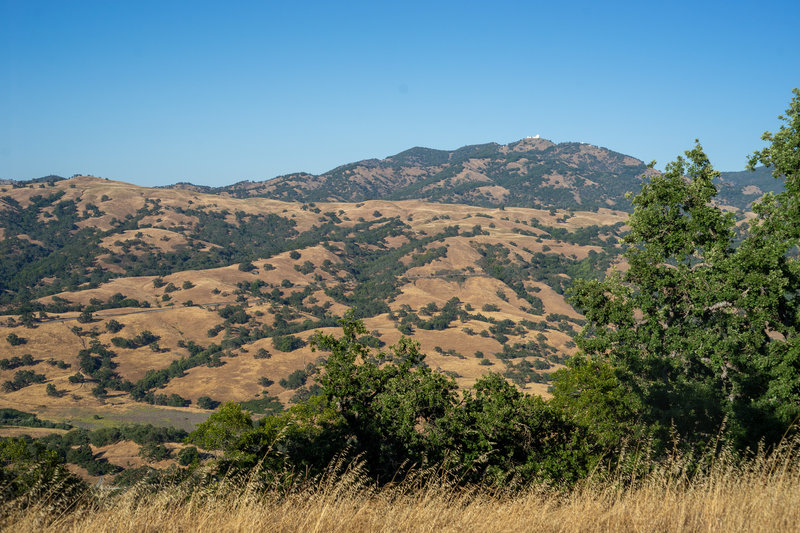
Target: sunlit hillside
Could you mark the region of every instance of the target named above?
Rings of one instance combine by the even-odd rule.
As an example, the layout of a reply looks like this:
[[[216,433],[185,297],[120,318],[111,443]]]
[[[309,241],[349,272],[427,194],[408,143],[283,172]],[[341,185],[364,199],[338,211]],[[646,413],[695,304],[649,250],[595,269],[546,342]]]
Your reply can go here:
[[[572,275],[600,276],[619,260],[617,241],[627,214],[610,210],[578,211],[515,208],[493,209],[416,201],[300,204],[257,198],[239,199],[176,189],[148,189],[88,176],[58,182],[6,188],[0,193],[8,222],[2,243],[7,250],[32,254],[34,261],[18,267],[16,279],[35,279],[26,290],[37,297],[31,312],[0,317],[4,338],[12,334],[23,340],[16,345],[3,341],[2,356],[9,360],[29,353],[35,363],[24,368],[44,377],[44,381],[0,392],[0,404],[57,420],[95,423],[94,415],[109,420],[138,420],[189,427],[207,412],[197,408],[200,396],[215,402],[261,400],[251,406],[256,411],[287,405],[309,393],[318,357],[307,343],[316,331],[332,331],[345,310],[352,307],[363,317],[376,346],[392,345],[405,333],[420,343],[430,365],[453,376],[464,387],[489,370],[503,373],[523,389],[546,396],[549,376],[575,348],[572,338],[581,325],[581,316],[564,299]],[[114,375],[97,378],[78,353],[96,344],[112,352]],[[148,381],[148,373],[163,371],[200,348],[211,352],[182,372]],[[0,371],[0,381],[11,381],[21,367],[11,365]],[[117,388],[122,380],[138,386],[139,397]],[[6,312],[26,309],[8,293]],[[105,379],[106,394],[91,393]],[[57,239],[80,235],[62,246]],[[59,257],[76,257],[63,264]],[[51,385],[58,394],[46,394]]]

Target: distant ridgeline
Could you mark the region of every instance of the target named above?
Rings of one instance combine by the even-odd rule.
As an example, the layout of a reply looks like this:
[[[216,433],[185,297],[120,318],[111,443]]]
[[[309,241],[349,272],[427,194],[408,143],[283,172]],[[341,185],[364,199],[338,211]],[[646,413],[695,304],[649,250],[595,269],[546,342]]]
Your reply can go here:
[[[581,143],[553,143],[545,139],[528,138],[505,146],[495,143],[467,146],[451,151],[416,147],[382,160],[371,159],[343,165],[321,175],[295,173],[260,182],[246,181],[223,187],[211,187],[180,183],[170,187],[238,197],[265,197],[287,201],[310,202],[326,201],[357,202],[369,200],[419,200],[490,207],[502,206],[594,210],[602,207],[628,211],[631,204],[623,197],[627,191],[637,192],[648,169],[641,160],[600,147]],[[755,171],[723,172],[718,186],[720,190],[718,201],[744,210],[765,192],[780,192],[782,185],[772,177],[768,169],[762,167]]]
[[[139,194],[141,204],[134,208],[123,207],[116,195],[94,197],[63,177],[51,175],[29,181],[4,183],[0,195],[0,305],[17,304],[50,294],[90,287],[120,276],[161,276],[180,271],[212,268],[245,262],[330,241],[346,242],[350,252],[373,239],[403,235],[421,251],[432,237],[416,234],[401,219],[386,220],[379,216],[354,224],[342,224],[341,213],[323,213],[310,228],[298,229],[296,219],[281,213],[236,212],[234,217],[227,209],[174,201],[162,203],[156,188]],[[490,144],[467,146],[451,152],[417,147],[383,160],[372,159],[345,165],[321,175],[293,174],[261,182],[243,182],[218,188],[179,184],[165,188],[237,198],[259,197],[306,203],[307,212],[319,211],[312,202],[324,201],[361,202],[369,200],[418,200],[492,208],[517,207],[594,211],[603,207],[629,211],[631,206],[624,193],[638,190],[648,169],[640,160],[596,146],[578,143],[555,144],[544,139],[528,138],[508,145]],[[764,192],[778,190],[781,184],[763,167],[754,172],[724,172],[719,183],[721,203],[745,209]],[[125,233],[146,228],[160,228],[181,236],[181,245],[164,247]],[[184,223],[166,225],[161,219],[183,219]],[[347,263],[360,258],[341,253],[342,260]],[[120,245],[110,253],[110,242]]]

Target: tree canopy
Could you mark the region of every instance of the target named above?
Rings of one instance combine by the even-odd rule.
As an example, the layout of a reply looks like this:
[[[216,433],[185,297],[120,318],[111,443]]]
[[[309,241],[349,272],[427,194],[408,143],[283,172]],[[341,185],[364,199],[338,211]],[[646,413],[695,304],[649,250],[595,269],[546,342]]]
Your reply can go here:
[[[598,433],[635,433],[634,427],[647,427],[664,445],[675,431],[684,442],[706,442],[721,431],[738,447],[754,446],[762,439],[775,443],[800,413],[800,345],[798,339],[800,273],[797,253],[800,234],[800,96],[797,90],[779,133],[763,135],[772,145],[754,154],[750,165],[760,162],[774,167],[774,176],[785,181],[785,192],[766,196],[753,207],[757,217],[737,225],[733,215],[714,202],[717,190],[714,183],[718,176],[699,144],[667,166],[665,174],[653,174],[633,201],[635,208],[629,220],[627,270],[598,280],[576,282],[571,301],[586,314],[588,324],[577,340],[583,356],[572,362],[572,375],[564,376],[556,386],[557,402],[575,410],[580,404],[601,416],[590,423]],[[590,406],[569,399],[589,394],[600,401]],[[616,393],[597,396],[601,387]],[[597,370],[579,375],[588,365]],[[622,412],[623,419],[608,419]]]

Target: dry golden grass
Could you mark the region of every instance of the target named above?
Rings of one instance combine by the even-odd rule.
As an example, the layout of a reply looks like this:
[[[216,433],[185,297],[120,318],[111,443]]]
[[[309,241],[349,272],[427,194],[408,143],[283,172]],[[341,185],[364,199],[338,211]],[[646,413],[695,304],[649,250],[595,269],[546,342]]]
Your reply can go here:
[[[119,496],[100,498],[100,503],[78,512],[56,516],[47,511],[47,502],[24,511],[8,514],[2,526],[9,531],[64,532],[135,531],[139,532],[236,531],[339,531],[343,532],[408,531],[681,532],[768,532],[797,531],[800,524],[800,468],[792,449],[739,466],[732,461],[721,461],[708,473],[688,480],[681,465],[673,462],[634,482],[590,480],[568,492],[537,485],[516,493],[475,488],[461,489],[450,487],[439,479],[422,483],[421,478],[378,489],[366,483],[358,467],[289,491],[266,487],[240,479],[226,480],[216,487],[191,490],[180,486],[163,489],[154,494],[135,488]]]
[[[71,368],[59,369],[43,362],[30,369],[45,375],[48,382],[11,393],[0,393],[0,405],[64,419],[79,405],[97,414],[116,407],[137,407],[126,395],[115,395],[103,402],[91,397],[91,384],[74,385],[67,379],[80,369],[77,355],[93,338],[74,334],[70,328],[77,326],[88,332],[96,327],[98,340],[108,345],[113,336],[129,338],[146,329],[161,337],[158,344],[167,351],[156,353],[145,347],[133,350],[114,347],[119,375],[134,382],[151,370],[163,369],[187,352],[177,344],[192,341],[202,346],[223,342],[225,331],[209,338],[208,331],[223,321],[214,306],[236,303],[238,283],[260,280],[270,289],[279,286],[286,294],[323,280],[329,286],[341,283],[320,266],[327,260],[340,264],[339,257],[320,245],[299,249],[300,259],[292,259],[289,251],[253,261],[257,268],[249,272],[240,271],[237,265],[179,272],[163,276],[164,284],[171,283],[179,290],[166,294],[166,286],[155,287],[155,276],[118,277],[96,287],[56,295],[87,306],[93,298],[105,301],[118,293],[151,304],[149,309],[129,308],[98,311],[92,324],[78,324],[76,311],[52,316],[66,321],[42,323],[34,329],[5,325],[9,317],[0,316],[0,358],[31,354],[36,360],[63,359]],[[543,283],[528,281],[527,286],[544,302],[542,315],[530,315],[527,303],[480,266],[479,246],[499,243],[510,249],[513,260],[522,263],[541,251],[583,258],[596,247],[559,242],[530,224],[531,220],[571,230],[592,224],[609,225],[626,219],[627,214],[603,209],[593,212],[517,208],[493,209],[454,204],[432,204],[419,200],[397,201],[376,200],[356,203],[317,203],[321,212],[342,212],[343,226],[381,217],[398,217],[418,234],[434,235],[453,225],[467,231],[480,224],[486,234],[467,237],[462,234],[431,244],[430,248],[445,246],[447,253],[428,264],[410,269],[396,299],[388,304],[395,313],[405,304],[415,311],[433,302],[441,306],[454,296],[480,313],[486,303],[500,308],[486,315],[498,320],[545,320],[549,312],[581,318],[559,293]],[[107,250],[98,265],[119,273],[123,270],[110,259],[122,249],[113,243],[136,238],[163,251],[183,247],[190,241],[178,226],[191,227],[198,219],[171,208],[229,210],[228,222],[235,222],[234,212],[280,215],[296,222],[298,231],[305,231],[325,218],[302,204],[257,198],[236,198],[206,194],[186,189],[152,189],[84,175],[41,188],[37,185],[6,191],[25,207],[34,195],[62,191],[66,200],[74,200],[81,211],[91,202],[105,214],[85,219],[80,223],[109,230],[113,217],[121,220],[155,199],[166,209],[141,221],[140,228],[109,237],[102,243]],[[221,402],[249,400],[266,392],[286,404],[295,392],[279,386],[279,380],[316,359],[309,346],[286,355],[273,349],[271,340],[264,339],[230,351],[223,367],[198,367],[171,381],[161,393],[175,393],[193,401],[206,394]],[[458,385],[468,387],[489,370],[502,372],[506,365],[494,355],[503,348],[495,339],[478,336],[490,326],[485,322],[455,323],[445,332],[417,330],[414,334],[433,367],[456,374]],[[378,330],[389,346],[399,339],[396,321],[384,314],[368,319],[368,330]],[[246,306],[258,325],[272,323],[275,315],[270,304],[248,295]],[[567,337],[554,325],[543,332],[548,343],[564,355],[574,352]],[[332,304],[329,311],[341,317],[347,309],[318,289],[313,295],[317,305]],[[27,345],[11,346],[2,339],[11,332],[28,339]],[[113,318],[126,326],[118,333],[107,332],[104,324]],[[466,170],[475,178],[486,163],[475,159]],[[60,398],[46,396],[48,383],[67,393]],[[467,359],[436,354],[435,347],[462,353]],[[546,396],[546,385],[530,384],[524,390]],[[527,336],[511,338],[512,343],[532,341],[540,332],[531,330]],[[274,355],[268,360],[252,358],[261,347]],[[494,365],[481,365],[474,352],[482,351]],[[294,268],[310,261],[316,268],[305,274]],[[390,237],[390,246],[398,246],[409,240],[405,236]],[[0,382],[12,379],[16,370],[0,371]],[[257,382],[264,376],[276,382],[266,389]],[[547,146],[543,140],[529,140],[522,145]],[[307,341],[314,331],[310,331],[297,335]],[[284,279],[292,283],[296,289],[283,288]],[[464,279],[452,278],[452,273],[468,274]],[[401,261],[411,261],[411,253]]]

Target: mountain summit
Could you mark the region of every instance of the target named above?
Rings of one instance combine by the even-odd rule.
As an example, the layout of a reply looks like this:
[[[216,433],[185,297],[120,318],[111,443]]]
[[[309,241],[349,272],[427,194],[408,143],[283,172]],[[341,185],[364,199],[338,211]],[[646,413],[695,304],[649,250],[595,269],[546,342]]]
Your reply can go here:
[[[359,202],[371,200],[416,200],[487,207],[513,207],[594,210],[602,207],[627,211],[631,209],[624,193],[638,191],[643,177],[651,172],[641,160],[598,146],[577,142],[557,143],[537,137],[529,137],[506,145],[491,143],[465,146],[452,151],[415,147],[383,159],[369,159],[343,165],[319,175],[298,172],[263,181],[247,181],[216,188],[180,183],[169,187],[240,198],[263,197],[286,201],[309,202]],[[717,184],[719,192],[718,200],[723,204],[745,209],[764,192],[780,190],[780,183],[773,179],[769,169],[761,168],[754,172],[724,172]]]
[[[321,201],[355,202],[380,199],[385,200],[417,199],[426,201],[492,207],[502,206],[594,209],[601,207],[627,209],[624,192],[640,188],[639,178],[647,169],[641,160],[597,146],[574,142],[557,144],[545,139],[529,137],[507,145],[492,143],[466,146],[452,151],[415,147],[382,160],[370,159],[340,166],[320,175],[296,173],[261,182],[243,182],[215,189],[202,188],[203,191],[240,197],[259,196],[288,201],[312,202]],[[181,188],[197,187],[181,184]]]

